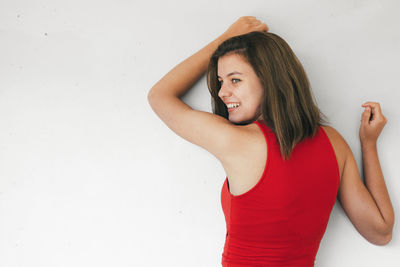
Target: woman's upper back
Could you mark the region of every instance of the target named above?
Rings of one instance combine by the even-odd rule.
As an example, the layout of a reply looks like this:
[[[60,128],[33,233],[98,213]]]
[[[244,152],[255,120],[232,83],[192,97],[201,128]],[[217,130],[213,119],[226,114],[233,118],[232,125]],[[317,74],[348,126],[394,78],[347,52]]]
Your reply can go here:
[[[223,266],[228,266],[229,262],[248,266],[257,264],[262,265],[278,262],[295,266],[300,264],[312,266],[321,240],[326,228],[330,214],[336,199],[336,194],[340,183],[339,170],[334,151],[328,137],[320,127],[315,137],[305,139],[294,148],[289,161],[283,161],[276,137],[272,130],[261,121],[249,126],[245,126],[249,132],[248,137],[238,141],[239,146],[242,142],[247,143],[247,148],[243,145],[243,153],[237,157],[242,159],[236,162],[236,167],[230,166],[221,193],[221,201],[226,221],[227,233],[223,256]]]
[[[263,173],[266,161],[268,156],[266,140],[264,134],[256,123],[252,123],[245,126],[240,126],[241,135],[236,135],[239,137],[236,141],[234,145],[242,147],[241,151],[243,152],[236,155],[231,155],[229,161],[222,163],[228,178],[230,185],[230,192],[234,195],[239,195],[245,193],[256,185]],[[346,155],[346,147],[343,143],[343,140],[336,130],[332,127],[328,126],[321,126],[328,138],[334,150],[340,174],[342,174]]]

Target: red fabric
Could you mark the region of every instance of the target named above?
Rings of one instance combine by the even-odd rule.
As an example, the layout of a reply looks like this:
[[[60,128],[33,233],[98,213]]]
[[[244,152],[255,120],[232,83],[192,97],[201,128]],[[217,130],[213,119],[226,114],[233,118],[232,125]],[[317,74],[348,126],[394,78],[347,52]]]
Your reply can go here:
[[[332,209],[335,203],[340,181],[339,170],[334,150],[323,128],[319,127],[314,138],[308,137],[296,145],[288,162],[283,161],[275,134],[263,121],[254,121],[263,132],[267,143],[267,158],[263,174],[257,184],[247,192],[238,196],[232,195],[229,190],[229,182],[226,177],[221,193],[221,202],[226,222],[227,233],[221,262],[223,267],[238,267],[261,266],[266,267],[285,266],[308,267],[313,266],[320,242],[325,232]]]

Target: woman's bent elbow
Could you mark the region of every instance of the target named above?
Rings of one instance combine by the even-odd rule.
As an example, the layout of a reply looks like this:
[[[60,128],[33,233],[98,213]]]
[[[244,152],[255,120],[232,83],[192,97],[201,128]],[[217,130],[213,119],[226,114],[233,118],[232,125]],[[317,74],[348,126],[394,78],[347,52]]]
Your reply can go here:
[[[373,240],[375,241],[373,242],[372,243],[379,246],[383,246],[388,244],[392,239],[392,232],[391,232],[388,234],[383,236],[377,240]]]

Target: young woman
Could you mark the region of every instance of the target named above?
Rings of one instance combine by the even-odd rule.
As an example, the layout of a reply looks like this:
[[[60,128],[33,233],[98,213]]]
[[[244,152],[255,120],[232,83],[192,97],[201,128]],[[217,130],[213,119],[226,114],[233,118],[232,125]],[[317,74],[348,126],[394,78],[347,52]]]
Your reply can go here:
[[[362,147],[365,185],[361,179],[352,151],[338,131],[324,123],[323,115],[315,104],[308,80],[301,64],[286,42],[276,34],[268,32],[268,26],[250,15],[240,18],[218,38],[178,65],[153,86],[148,95],[148,100],[153,110],[170,129],[183,138],[209,151],[221,162],[227,174],[221,193],[221,202],[226,221],[227,233],[222,259],[222,266],[314,266],[315,257],[328,222],[331,211],[337,198],[349,218],[360,234],[373,244],[384,245],[391,240],[394,218],[394,213],[382,173],[377,153],[377,139],[387,121],[381,111],[379,103],[367,102],[362,105],[365,109],[362,115],[359,135]],[[179,99],[206,72],[208,85],[213,101],[213,113],[194,110]]]

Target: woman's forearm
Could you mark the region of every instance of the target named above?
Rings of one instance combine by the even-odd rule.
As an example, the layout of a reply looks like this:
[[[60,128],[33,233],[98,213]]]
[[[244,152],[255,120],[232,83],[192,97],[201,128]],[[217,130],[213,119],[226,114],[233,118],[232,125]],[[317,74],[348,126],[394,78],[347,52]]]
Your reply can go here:
[[[371,143],[361,143],[362,151],[363,165],[363,169],[365,180],[365,184],[375,201],[385,223],[387,227],[387,234],[391,233],[393,228],[394,222],[394,212],[387,189],[382,172],[378,156],[376,143],[369,142]]]
[[[203,75],[207,69],[211,55],[217,48],[225,39],[225,35],[222,35],[216,39],[188,58],[176,66],[158,81],[151,89],[148,96],[158,94],[164,95],[166,94],[175,96],[180,97],[186,93],[199,79]]]

